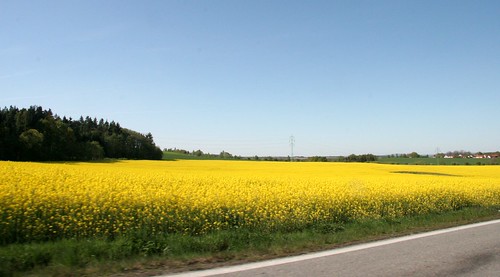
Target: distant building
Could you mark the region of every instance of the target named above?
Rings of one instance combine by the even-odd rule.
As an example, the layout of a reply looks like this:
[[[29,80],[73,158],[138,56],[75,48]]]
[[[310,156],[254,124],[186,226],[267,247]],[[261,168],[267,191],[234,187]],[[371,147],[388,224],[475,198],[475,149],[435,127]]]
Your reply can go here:
[[[482,154],[483,153],[479,154],[477,154],[473,157],[475,158],[480,159],[493,159],[500,158],[500,153],[488,153]]]

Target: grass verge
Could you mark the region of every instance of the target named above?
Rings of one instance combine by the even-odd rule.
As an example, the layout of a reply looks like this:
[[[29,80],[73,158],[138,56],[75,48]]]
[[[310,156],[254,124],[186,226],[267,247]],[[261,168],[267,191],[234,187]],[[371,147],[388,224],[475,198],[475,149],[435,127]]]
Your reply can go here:
[[[392,237],[500,218],[500,212],[498,208],[470,208],[438,214],[433,214],[394,219],[367,220],[344,223],[324,223],[311,226],[305,229],[286,232],[265,232],[243,229],[218,231],[201,236],[191,236],[172,234],[153,237],[139,233],[133,236],[111,240],[100,239],[76,240],[65,240],[52,242],[21,244],[14,244],[0,247],[0,276],[111,276],[148,276],[190,270],[202,269],[299,254]]]

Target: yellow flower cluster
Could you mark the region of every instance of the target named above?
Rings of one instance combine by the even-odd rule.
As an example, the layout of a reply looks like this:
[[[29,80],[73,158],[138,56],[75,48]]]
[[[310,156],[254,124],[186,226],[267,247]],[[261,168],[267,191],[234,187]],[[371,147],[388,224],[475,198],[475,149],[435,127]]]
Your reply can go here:
[[[500,206],[500,166],[411,166],[349,163],[308,163],[221,161],[118,161],[109,163],[36,163],[0,162],[0,243],[67,238],[77,238],[97,236],[113,237],[131,232],[141,231],[149,234],[170,233],[200,234],[214,230],[246,227],[267,230],[297,229],[323,222],[340,222],[365,218],[388,218],[445,211],[472,206]]]

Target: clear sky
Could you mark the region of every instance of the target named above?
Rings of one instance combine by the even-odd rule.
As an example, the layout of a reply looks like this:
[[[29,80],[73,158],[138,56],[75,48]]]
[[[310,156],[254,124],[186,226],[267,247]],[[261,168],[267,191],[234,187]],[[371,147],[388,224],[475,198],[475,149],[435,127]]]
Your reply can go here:
[[[290,155],[289,137],[295,136],[295,155],[341,155],[369,153],[382,154],[417,152],[424,154],[457,150],[482,151],[500,151],[500,1],[419,1],[262,1],[258,0],[198,1],[48,1],[0,0],[0,107],[15,105],[20,108],[36,105],[51,109],[60,116],[78,118],[82,115],[113,120],[125,127],[144,133],[151,132],[160,148],[179,148],[217,153],[223,150],[238,155]]]

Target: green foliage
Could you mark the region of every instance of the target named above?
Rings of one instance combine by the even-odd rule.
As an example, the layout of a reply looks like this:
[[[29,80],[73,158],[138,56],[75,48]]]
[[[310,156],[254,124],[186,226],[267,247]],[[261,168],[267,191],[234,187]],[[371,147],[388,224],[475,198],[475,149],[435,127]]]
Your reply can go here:
[[[222,151],[219,155],[220,158],[225,159],[232,159],[233,157],[233,155],[225,151]]]
[[[19,135],[19,140],[23,149],[23,155],[27,157],[31,160],[35,160],[40,159],[42,154],[41,152],[44,139],[44,135],[35,129],[30,129],[25,131]]]
[[[417,158],[422,157],[416,152],[410,152],[412,153],[408,154],[408,157],[411,158]]]
[[[291,231],[279,230],[272,232],[261,230],[251,230],[246,228],[214,231],[201,236],[189,236],[178,234],[162,234],[152,235],[140,230],[111,240],[99,238],[80,240],[71,239],[52,242],[20,244],[14,244],[0,247],[0,276],[36,276],[40,275],[51,276],[58,275],[53,272],[60,269],[72,276],[87,275],[82,273],[87,268],[100,265],[103,270],[90,275],[109,275],[113,270],[113,264],[134,264],[138,261],[152,261],[159,259],[172,261],[179,266],[188,265],[200,260],[200,256],[209,263],[216,258],[233,259],[238,260],[273,255],[280,256],[324,249],[348,243],[366,241],[427,230],[442,228],[484,220],[499,218],[498,207],[492,208],[469,208],[437,214],[429,214],[396,218],[368,219],[342,223],[322,222]]]
[[[162,159],[163,152],[156,146],[150,133],[144,135],[134,131],[123,128],[117,123],[94,119],[88,117],[77,120],[62,118],[53,114],[51,110],[44,110],[38,106],[33,106],[27,109],[20,109],[12,107],[0,109],[0,160],[26,161],[30,160],[37,161],[64,160],[97,160],[105,158],[152,159]]]
[[[205,153],[200,150],[192,151],[192,152],[182,149],[170,148],[168,149],[164,149],[163,154],[163,159],[166,160],[242,160],[241,156],[235,156],[228,152],[224,151],[217,155],[215,154]]]
[[[314,162],[326,162],[328,161],[327,157],[319,156],[312,156],[307,159],[307,161]]]
[[[352,154],[347,157],[339,157],[338,160],[340,162],[372,162],[377,160],[377,156],[376,156],[372,154],[368,154],[358,155]]]

